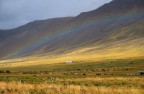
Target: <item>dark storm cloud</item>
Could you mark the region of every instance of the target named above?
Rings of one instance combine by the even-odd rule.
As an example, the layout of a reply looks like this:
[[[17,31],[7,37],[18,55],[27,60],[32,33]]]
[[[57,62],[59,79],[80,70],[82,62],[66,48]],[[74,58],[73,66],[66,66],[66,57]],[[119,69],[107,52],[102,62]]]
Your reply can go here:
[[[38,20],[51,18],[60,17],[71,16],[75,16],[82,12],[87,11],[89,11],[95,9],[103,4],[112,1],[110,0],[0,0],[0,28],[3,29],[14,28],[16,27],[24,24],[34,20]]]

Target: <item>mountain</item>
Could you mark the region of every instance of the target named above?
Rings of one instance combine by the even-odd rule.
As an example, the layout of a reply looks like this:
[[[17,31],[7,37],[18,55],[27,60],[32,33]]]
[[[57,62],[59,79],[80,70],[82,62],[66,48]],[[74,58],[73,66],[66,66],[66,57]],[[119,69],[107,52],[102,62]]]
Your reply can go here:
[[[114,0],[106,4],[95,10],[87,12],[82,13],[75,17],[67,17],[36,21],[32,22],[18,28],[10,30],[0,30],[0,59],[9,59],[26,58],[23,60],[29,60],[33,61],[38,58],[43,61],[36,61],[40,63],[46,62],[63,62],[67,60],[74,60],[78,61],[95,60],[112,59],[135,58],[143,58],[144,54],[144,15],[144,0]]]
[[[18,28],[10,30],[4,31],[0,31],[0,39],[4,41],[1,41],[0,48],[1,49],[0,52],[1,53],[0,56],[2,57],[10,53],[11,54],[12,54],[18,51],[18,49],[22,49],[21,48],[26,46],[34,42],[40,40],[38,39],[42,39],[45,36],[54,34],[54,33],[58,32],[58,29],[61,28],[62,28],[63,24],[65,24],[69,19],[70,21],[71,17],[68,17],[64,18],[59,18],[51,19],[40,21],[35,21],[27,24]]]

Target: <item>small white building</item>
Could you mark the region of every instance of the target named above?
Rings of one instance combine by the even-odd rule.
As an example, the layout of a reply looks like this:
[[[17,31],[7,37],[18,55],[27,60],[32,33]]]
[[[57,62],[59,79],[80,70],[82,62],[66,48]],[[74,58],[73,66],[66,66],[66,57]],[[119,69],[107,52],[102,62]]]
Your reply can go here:
[[[70,64],[75,62],[72,60],[66,61],[67,64]]]

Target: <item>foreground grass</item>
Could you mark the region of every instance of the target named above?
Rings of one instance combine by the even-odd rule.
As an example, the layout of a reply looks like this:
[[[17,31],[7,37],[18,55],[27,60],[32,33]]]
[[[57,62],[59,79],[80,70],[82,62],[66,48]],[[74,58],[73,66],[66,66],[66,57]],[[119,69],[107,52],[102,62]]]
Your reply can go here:
[[[118,59],[120,60],[110,60],[99,62],[78,62],[70,64],[62,63],[58,64],[44,65],[35,66],[23,67],[5,67],[0,69],[1,70],[0,77],[0,94],[144,94],[144,76],[142,75],[138,75],[137,72],[143,70],[144,70],[144,61],[143,59],[139,60],[124,60]]]
[[[144,90],[139,88],[135,88],[131,87],[132,88],[126,87],[103,87],[87,86],[70,85],[59,85],[43,83],[44,84],[23,84],[15,82],[5,83],[7,82],[0,82],[0,94],[143,94],[144,92]]]
[[[33,78],[34,82],[35,83],[31,83],[32,81],[29,82],[25,80],[26,81],[19,80],[21,81],[9,81],[5,82],[1,81],[0,84],[0,94],[144,94],[144,77],[142,76],[138,76],[136,77],[95,77],[77,78],[68,78],[64,79],[60,78],[50,78],[46,79],[42,82],[37,82],[36,78]],[[16,75],[15,79],[17,77]],[[23,78],[25,77],[24,75]]]

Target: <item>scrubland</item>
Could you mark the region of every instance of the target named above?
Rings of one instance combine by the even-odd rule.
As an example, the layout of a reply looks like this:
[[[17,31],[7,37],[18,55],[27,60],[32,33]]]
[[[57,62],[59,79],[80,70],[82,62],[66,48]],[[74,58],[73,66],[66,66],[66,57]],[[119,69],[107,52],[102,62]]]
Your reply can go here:
[[[0,69],[0,94],[144,94],[144,76],[139,74],[138,72],[144,69],[143,59],[135,60],[124,60],[121,59],[117,60],[111,60],[95,62],[76,62],[69,64],[64,63],[56,64],[44,65],[24,67],[5,67]]]

